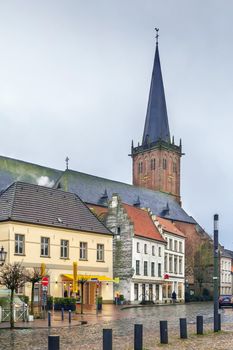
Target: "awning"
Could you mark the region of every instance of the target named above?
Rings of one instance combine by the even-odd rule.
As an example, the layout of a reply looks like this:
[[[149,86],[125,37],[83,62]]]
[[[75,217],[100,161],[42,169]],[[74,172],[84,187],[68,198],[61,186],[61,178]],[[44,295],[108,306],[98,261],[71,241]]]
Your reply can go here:
[[[77,282],[84,280],[91,282],[95,282],[99,281],[104,282],[108,282],[119,283],[119,278],[112,279],[112,278],[102,275],[93,275],[77,274]],[[72,281],[73,281],[73,274],[63,274],[63,276]]]

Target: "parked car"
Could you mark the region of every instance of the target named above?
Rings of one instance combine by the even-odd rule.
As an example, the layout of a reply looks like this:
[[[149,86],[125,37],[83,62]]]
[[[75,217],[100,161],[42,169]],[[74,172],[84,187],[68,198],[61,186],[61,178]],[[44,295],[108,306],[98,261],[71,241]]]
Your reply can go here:
[[[223,295],[219,297],[219,308],[225,307],[229,307],[228,306],[233,308],[233,296],[231,295]]]

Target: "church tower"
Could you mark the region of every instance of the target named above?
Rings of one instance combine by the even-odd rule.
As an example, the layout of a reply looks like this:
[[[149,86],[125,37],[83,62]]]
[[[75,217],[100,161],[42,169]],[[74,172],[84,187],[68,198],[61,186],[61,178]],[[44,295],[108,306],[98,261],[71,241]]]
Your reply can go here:
[[[157,29],[156,46],[152,76],[146,117],[143,136],[141,145],[134,147],[133,142],[131,148],[131,155],[133,162],[133,185],[167,193],[173,195],[180,204],[180,159],[182,155],[182,151],[181,140],[179,145],[175,145],[173,137],[171,142],[169,127],[166,104],[163,82],[159,55],[158,40],[158,29]]]

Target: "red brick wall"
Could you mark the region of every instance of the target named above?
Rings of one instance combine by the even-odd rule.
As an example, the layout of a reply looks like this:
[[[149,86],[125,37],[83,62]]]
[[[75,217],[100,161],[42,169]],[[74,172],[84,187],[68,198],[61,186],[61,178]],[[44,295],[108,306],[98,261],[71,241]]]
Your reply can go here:
[[[165,150],[154,149],[143,153],[139,154],[133,156],[133,184],[137,186],[144,187],[149,189],[161,191],[169,193],[175,195],[179,201],[180,197],[180,156],[176,152]],[[155,158],[155,170],[151,169],[151,159]],[[142,173],[139,173],[138,169],[139,167],[139,162],[143,163]],[[166,169],[163,169],[163,159],[166,159],[167,164]],[[176,171],[174,171],[173,166],[174,162],[176,165]]]

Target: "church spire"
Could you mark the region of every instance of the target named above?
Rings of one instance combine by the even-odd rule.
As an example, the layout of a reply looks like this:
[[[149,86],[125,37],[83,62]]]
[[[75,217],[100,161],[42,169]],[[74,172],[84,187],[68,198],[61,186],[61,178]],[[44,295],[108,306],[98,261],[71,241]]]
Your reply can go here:
[[[145,124],[142,143],[144,145],[148,143],[148,141],[152,143],[162,140],[170,143],[170,135],[165,96],[162,75],[159,55],[158,42],[158,28],[155,28],[156,32],[156,47],[154,60],[154,64],[152,74],[149,97]]]

